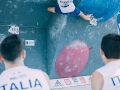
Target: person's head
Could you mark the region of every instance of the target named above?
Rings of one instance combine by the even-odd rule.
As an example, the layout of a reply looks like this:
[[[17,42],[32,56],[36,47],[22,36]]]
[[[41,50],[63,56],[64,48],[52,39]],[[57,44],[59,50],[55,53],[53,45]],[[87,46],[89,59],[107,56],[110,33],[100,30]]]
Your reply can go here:
[[[21,40],[19,36],[14,34],[9,36],[8,36],[1,42],[0,49],[2,59],[5,63],[9,63],[13,64],[23,62],[24,57],[25,59],[26,54],[24,50],[23,49],[23,45]]]
[[[108,60],[120,59],[120,35],[112,33],[110,34],[105,35],[102,39],[101,46],[101,53],[103,60],[107,59]]]

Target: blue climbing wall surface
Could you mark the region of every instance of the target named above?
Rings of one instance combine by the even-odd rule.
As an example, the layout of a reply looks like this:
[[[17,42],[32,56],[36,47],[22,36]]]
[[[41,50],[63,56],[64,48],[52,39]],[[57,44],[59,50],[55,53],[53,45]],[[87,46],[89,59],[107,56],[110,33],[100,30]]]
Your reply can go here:
[[[25,65],[27,65],[29,67],[41,69],[46,72],[47,72],[47,55],[46,57],[47,51],[47,36],[46,30],[47,32],[47,26],[50,20],[52,14],[47,12],[46,9],[48,6],[48,1],[44,0],[39,0],[41,1],[35,0],[37,1],[31,0],[0,0],[0,35],[0,40],[2,40],[5,36],[9,35],[8,30],[9,25],[16,25],[20,27],[20,35],[23,41],[24,45],[25,45],[25,40],[35,40],[36,43],[35,46],[31,47],[25,46],[25,49],[27,52],[27,58],[25,60]],[[4,65],[0,63],[0,74],[4,69]]]
[[[57,6],[57,4],[55,0],[0,0],[0,38],[1,36],[0,41],[2,41],[2,39],[8,35],[8,26],[11,25],[16,25],[20,27],[20,35],[22,39],[24,44],[25,44],[25,40],[35,40],[36,42],[35,47],[29,47],[25,46],[25,50],[27,51],[27,57],[25,60],[25,65],[32,68],[37,68],[42,70],[48,73],[51,79],[55,78],[59,78],[56,72],[56,65],[55,67],[56,60],[61,50],[67,45],[71,42],[75,40],[81,40],[85,42],[88,46],[89,48],[94,47],[90,50],[90,54],[88,62],[85,68],[84,69],[78,76],[83,75],[87,75],[92,74],[93,71],[100,67],[104,65],[101,59],[99,52],[100,47],[100,43],[102,36],[108,33],[112,32],[117,33],[117,29],[116,16],[105,22],[99,23],[98,26],[94,27],[95,26],[89,26],[88,22],[83,20],[79,17],[74,17],[50,13],[46,10],[48,6]],[[120,2],[117,0],[108,0],[104,1],[105,6],[102,4],[104,0],[98,1],[100,0],[94,0],[96,2],[90,1],[92,2],[87,2],[90,0],[82,0],[81,4],[79,5],[80,1],[81,0],[74,0],[75,4],[75,5],[81,7],[84,12],[89,13],[93,12],[94,13],[96,17],[100,18],[107,15],[111,15],[109,18],[112,17],[114,13],[110,14],[109,14],[105,11],[113,10],[115,14],[115,12],[119,9],[115,10],[111,9],[113,4],[113,3],[117,5]],[[4,70],[4,66],[1,62],[0,65],[0,73]],[[96,8],[97,6],[101,7],[98,13],[98,8]],[[107,20],[108,18],[105,18],[104,17],[103,21]],[[89,8],[86,12],[86,7],[87,9],[89,6]],[[111,7],[111,8],[108,8],[108,6]],[[94,10],[97,9],[97,11]],[[112,1],[111,3],[109,2]],[[98,15],[100,14],[101,16]]]

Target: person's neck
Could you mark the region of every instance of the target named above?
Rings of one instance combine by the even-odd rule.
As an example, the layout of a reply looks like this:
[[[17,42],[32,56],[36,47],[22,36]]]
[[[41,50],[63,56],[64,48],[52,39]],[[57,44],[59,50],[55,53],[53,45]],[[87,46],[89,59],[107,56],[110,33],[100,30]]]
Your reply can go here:
[[[109,64],[108,63],[113,61],[117,61],[119,59],[106,59],[105,62],[105,64]]]
[[[6,68],[7,69],[8,69],[19,66],[24,66],[24,64],[19,64],[15,63],[17,64],[10,64],[5,66]]]

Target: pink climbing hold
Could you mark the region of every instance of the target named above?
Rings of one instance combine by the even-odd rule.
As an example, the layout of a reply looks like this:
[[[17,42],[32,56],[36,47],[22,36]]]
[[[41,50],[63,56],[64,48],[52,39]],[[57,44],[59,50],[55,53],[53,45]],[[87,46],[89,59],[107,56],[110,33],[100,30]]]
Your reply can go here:
[[[87,45],[87,44],[82,41],[78,40],[71,42],[70,44],[63,48],[63,49],[58,56],[56,63],[56,71],[59,77],[62,78],[67,78],[77,76],[85,67],[88,61],[89,53],[89,49]]]

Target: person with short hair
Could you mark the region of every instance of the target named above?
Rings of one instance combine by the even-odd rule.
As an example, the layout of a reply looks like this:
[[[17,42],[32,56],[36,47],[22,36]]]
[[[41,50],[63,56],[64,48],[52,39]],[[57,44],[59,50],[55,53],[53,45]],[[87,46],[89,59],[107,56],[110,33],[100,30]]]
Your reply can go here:
[[[110,34],[105,35],[102,39],[100,53],[103,60],[105,64],[106,65],[96,70],[92,75],[91,83],[92,85],[92,90],[120,90],[120,35],[112,33]]]
[[[89,21],[90,24],[96,26],[97,24],[97,18],[96,20],[92,14],[85,15],[77,6],[76,8],[73,2],[73,0],[57,0],[57,2],[59,6],[57,7],[48,7],[47,9],[49,12],[61,14],[65,15],[74,16],[79,16],[85,20]]]
[[[49,79],[48,75],[44,72],[40,70],[34,69],[29,68],[24,65],[24,60],[26,57],[26,52],[23,48],[23,45],[21,40],[19,36],[14,34],[9,36],[7,36],[1,43],[0,48],[1,56],[0,54],[0,59],[3,63],[4,62],[6,70],[1,73],[0,78],[0,90],[50,90],[49,85]]]

